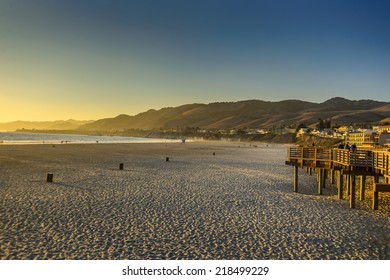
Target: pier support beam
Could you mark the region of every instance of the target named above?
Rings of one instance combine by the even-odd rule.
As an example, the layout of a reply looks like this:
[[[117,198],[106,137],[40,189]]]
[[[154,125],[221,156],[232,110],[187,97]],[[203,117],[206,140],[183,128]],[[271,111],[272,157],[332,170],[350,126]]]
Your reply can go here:
[[[351,176],[350,175],[346,175],[346,180],[347,190],[347,194],[351,193],[350,192],[351,178]]]
[[[360,201],[363,201],[365,196],[365,189],[366,177],[367,176],[364,175],[360,176]]]
[[[332,169],[330,171],[330,182],[332,185],[335,184],[335,171],[336,170]]]
[[[344,182],[343,182],[344,177],[341,173],[341,169],[337,174],[338,174],[337,179],[338,196],[338,199],[343,199],[343,186]]]
[[[324,169],[321,168],[317,170],[317,174],[318,190],[318,194],[322,195],[321,194],[323,193],[322,190],[325,179],[324,178]]]
[[[355,175],[348,175],[350,178],[350,208],[355,208]]]
[[[325,188],[326,184],[326,180],[328,176],[328,171],[326,169],[322,169],[323,174],[322,175],[322,187]]]
[[[298,192],[298,166],[294,166],[294,192]]]
[[[379,174],[375,174],[374,179],[374,183],[379,183]]]
[[[378,193],[377,191],[373,191],[373,197],[372,206],[372,210],[378,210],[378,200],[379,198]]]

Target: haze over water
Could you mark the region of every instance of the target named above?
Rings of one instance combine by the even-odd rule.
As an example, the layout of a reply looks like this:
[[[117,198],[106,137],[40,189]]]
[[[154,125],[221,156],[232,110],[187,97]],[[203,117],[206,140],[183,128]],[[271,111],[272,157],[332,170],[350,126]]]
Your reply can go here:
[[[99,136],[77,135],[59,134],[37,133],[8,132],[0,132],[0,144],[46,144],[75,143],[139,143],[148,143],[177,142],[178,140],[157,139],[147,138],[128,137],[114,136]]]

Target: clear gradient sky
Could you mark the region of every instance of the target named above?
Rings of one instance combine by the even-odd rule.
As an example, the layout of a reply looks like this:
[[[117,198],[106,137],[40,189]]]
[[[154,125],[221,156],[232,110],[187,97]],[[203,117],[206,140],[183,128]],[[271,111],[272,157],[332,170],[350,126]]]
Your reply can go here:
[[[255,99],[274,101],[289,99],[297,99],[318,102],[337,96],[353,99],[372,99],[390,102],[390,1],[360,0],[164,0],[0,0],[0,122],[19,120],[94,119],[115,116],[122,113],[133,115],[149,109],[193,103]]]

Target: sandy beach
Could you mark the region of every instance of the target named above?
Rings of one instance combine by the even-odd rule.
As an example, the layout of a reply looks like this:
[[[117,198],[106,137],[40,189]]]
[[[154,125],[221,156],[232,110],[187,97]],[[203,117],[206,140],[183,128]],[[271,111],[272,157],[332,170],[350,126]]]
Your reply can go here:
[[[356,200],[356,209],[349,209],[348,199],[338,200],[336,187],[328,184],[322,196],[316,194],[316,177],[307,175],[300,169],[299,193],[293,193],[293,168],[284,165],[286,158],[286,145],[277,145],[212,142],[195,142],[183,144],[176,143],[118,144],[78,144],[46,145],[0,145],[0,259],[383,259],[390,259],[390,195],[380,194],[379,211],[371,211],[371,190],[367,188],[365,201]],[[54,173],[54,183],[46,182],[46,173]],[[119,163],[124,163],[124,170],[119,170]]]

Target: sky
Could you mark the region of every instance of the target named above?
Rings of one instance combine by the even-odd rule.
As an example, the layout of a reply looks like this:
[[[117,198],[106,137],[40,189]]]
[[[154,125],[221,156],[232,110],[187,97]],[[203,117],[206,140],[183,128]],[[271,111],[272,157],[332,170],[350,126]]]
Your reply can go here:
[[[293,99],[320,102],[339,96],[354,100],[363,99],[390,101],[390,1],[360,0],[120,0],[0,0],[0,123],[18,120],[37,121],[67,119],[92,120],[124,114],[134,115],[147,110],[193,103],[207,103],[256,99],[270,101]]]

